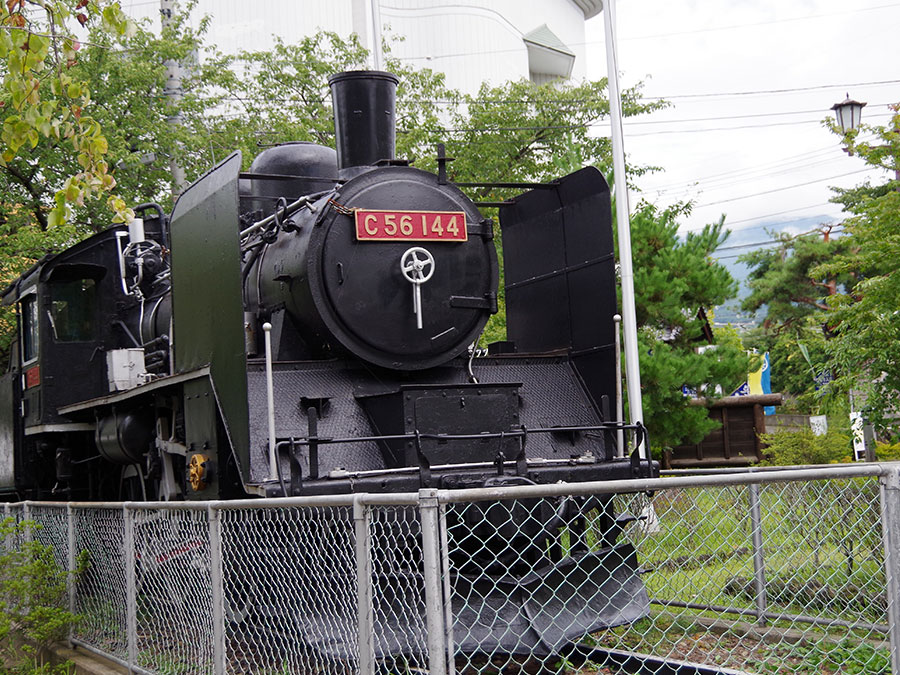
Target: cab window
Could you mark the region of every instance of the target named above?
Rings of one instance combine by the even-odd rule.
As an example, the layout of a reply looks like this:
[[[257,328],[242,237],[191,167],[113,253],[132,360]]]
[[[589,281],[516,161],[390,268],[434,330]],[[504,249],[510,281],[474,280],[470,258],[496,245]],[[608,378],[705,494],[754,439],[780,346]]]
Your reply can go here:
[[[22,360],[23,364],[29,363],[37,358],[38,354],[38,313],[37,296],[32,294],[25,297],[20,301]]]
[[[95,339],[95,327],[94,312],[96,305],[96,283],[92,278],[63,281],[54,281],[51,285],[51,302],[49,316],[54,339],[58,342],[83,342]]]

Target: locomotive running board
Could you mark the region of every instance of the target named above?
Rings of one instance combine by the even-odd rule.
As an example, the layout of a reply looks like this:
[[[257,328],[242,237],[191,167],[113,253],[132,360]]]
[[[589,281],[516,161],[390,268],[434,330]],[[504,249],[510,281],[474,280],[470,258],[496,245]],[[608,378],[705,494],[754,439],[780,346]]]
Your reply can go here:
[[[454,652],[469,654],[525,654],[545,656],[561,652],[564,647],[592,632],[633,622],[649,614],[649,598],[639,576],[635,551],[629,543],[542,566],[520,578],[451,574],[450,588],[453,622]],[[414,659],[426,653],[422,578],[418,575],[400,571],[375,578],[373,634],[377,659],[403,654]],[[334,617],[324,614],[298,617],[297,626],[302,641],[309,647],[332,659],[342,660],[355,657],[357,646],[355,633],[336,631]]]

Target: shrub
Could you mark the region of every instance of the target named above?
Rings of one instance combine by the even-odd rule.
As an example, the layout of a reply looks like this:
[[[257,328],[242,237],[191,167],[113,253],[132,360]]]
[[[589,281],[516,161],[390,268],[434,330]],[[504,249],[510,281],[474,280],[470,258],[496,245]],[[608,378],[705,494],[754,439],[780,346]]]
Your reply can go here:
[[[18,523],[7,517],[0,525],[0,675],[60,675],[71,672],[71,663],[66,663],[54,666],[44,661],[45,648],[65,637],[70,627],[78,617],[67,609],[67,585],[71,574],[60,566],[51,547],[33,539],[33,533],[41,526],[29,521]],[[78,569],[83,568],[85,563],[79,562]]]
[[[766,459],[762,464],[779,466],[794,465],[825,464],[848,462],[852,460],[852,447],[850,438],[845,432],[829,430],[826,435],[816,436],[810,428],[799,431],[785,431],[769,434],[762,434],[761,439],[766,445]]]
[[[876,442],[875,453],[877,461],[896,461],[900,460],[900,442],[890,443],[886,443]]]

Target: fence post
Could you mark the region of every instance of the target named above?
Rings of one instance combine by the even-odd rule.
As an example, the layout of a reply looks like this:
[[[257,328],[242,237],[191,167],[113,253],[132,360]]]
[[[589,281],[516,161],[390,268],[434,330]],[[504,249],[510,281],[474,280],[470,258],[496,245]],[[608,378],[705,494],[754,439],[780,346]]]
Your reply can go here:
[[[129,503],[123,503],[124,527],[124,546],[126,581],[126,625],[127,647],[127,665],[131,669],[136,665],[137,655],[137,610],[136,587],[134,513]]]
[[[370,527],[371,515],[370,507],[362,502],[363,495],[354,495],[353,506],[353,513],[355,533],[355,552],[357,572],[357,579],[358,665],[359,675],[373,675],[375,671],[374,630],[374,614],[372,576],[372,564]]]
[[[220,510],[208,505],[207,511],[209,534],[210,556],[210,573],[213,634],[213,675],[224,675],[226,668],[225,628],[224,604],[225,600],[224,591],[224,577],[222,543],[222,527]]]
[[[439,512],[438,491],[434,489],[419,489],[419,507],[422,532],[423,562],[423,578],[425,594],[427,643],[429,675],[447,675],[447,662],[445,618],[443,602],[444,598],[441,566]]]
[[[757,624],[764,627],[767,623],[765,616],[767,609],[766,580],[762,530],[762,520],[760,504],[760,484],[751,482],[748,486],[748,494],[750,505],[750,512],[752,535],[753,561],[754,567],[754,582],[756,605]]]
[[[881,477],[881,508],[883,539],[885,555],[887,609],[891,655],[892,673],[900,673],[900,468],[892,464]]]
[[[16,525],[14,520],[11,524],[13,527],[5,537],[4,544],[4,552],[8,553],[12,551],[14,526]],[[10,503],[4,503],[4,520],[12,518]]]
[[[76,574],[76,558],[75,549],[76,545],[75,524],[74,525],[75,512],[71,504],[67,504],[67,546],[68,570],[69,574],[67,579],[68,591],[68,608],[70,613],[74,615],[76,608],[76,587],[77,581]],[[74,636],[75,622],[72,622],[69,627],[68,636],[70,643]]]
[[[455,647],[453,631],[452,592],[450,581],[449,540],[447,528],[447,505],[441,504],[439,508],[440,542],[442,569],[442,574],[445,581],[443,585],[443,596],[445,611],[444,620],[448,675],[455,675]]]

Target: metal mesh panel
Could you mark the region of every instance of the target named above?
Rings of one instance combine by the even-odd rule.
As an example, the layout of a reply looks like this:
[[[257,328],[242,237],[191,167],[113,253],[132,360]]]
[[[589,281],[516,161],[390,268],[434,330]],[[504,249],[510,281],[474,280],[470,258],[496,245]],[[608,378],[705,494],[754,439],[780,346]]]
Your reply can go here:
[[[274,509],[222,511],[222,533],[227,672],[351,673],[357,660],[356,573],[352,511],[347,508],[286,508]]]
[[[121,508],[79,508],[72,511],[75,522],[75,551],[84,553],[88,567],[77,579],[75,611],[80,617],[73,633],[74,637],[118,658],[126,660],[128,653],[126,622],[126,562],[124,550],[124,516]]]
[[[644,518],[625,529],[638,548],[642,565],[650,571],[642,577],[651,596],[651,614],[640,622],[594,636],[596,643],[605,647],[754,672],[886,672],[889,666],[883,549],[878,486],[875,478],[794,483],[667,490],[656,493],[651,508],[641,507]]]
[[[136,594],[137,664],[154,672],[187,672],[200,674],[212,672],[212,602],[210,574],[209,528],[206,511],[183,511],[139,509],[133,512]]]
[[[375,656],[394,672],[404,672],[405,668],[416,666],[423,667],[427,665],[425,615],[425,594],[422,570],[422,540],[418,509],[414,507],[380,507],[371,509],[370,538],[372,562],[374,637]]]
[[[33,528],[26,528],[22,527],[22,523],[26,520],[25,516],[26,510],[24,504],[6,504],[4,510],[4,520],[8,519],[8,528],[7,533],[3,538],[2,544],[4,553],[11,553],[22,545],[27,539],[33,535]]]
[[[53,553],[55,561],[61,571],[68,571],[68,528],[67,507],[62,504],[58,506],[39,505],[30,507],[29,518],[35,526],[31,534],[32,539],[49,548]]]
[[[557,653],[593,632],[637,620],[648,612],[647,596],[640,581],[633,549],[629,543],[617,544],[615,533],[624,525],[613,511],[610,496],[568,497],[453,505],[447,513],[451,599],[457,666],[507,668],[558,660]]]

